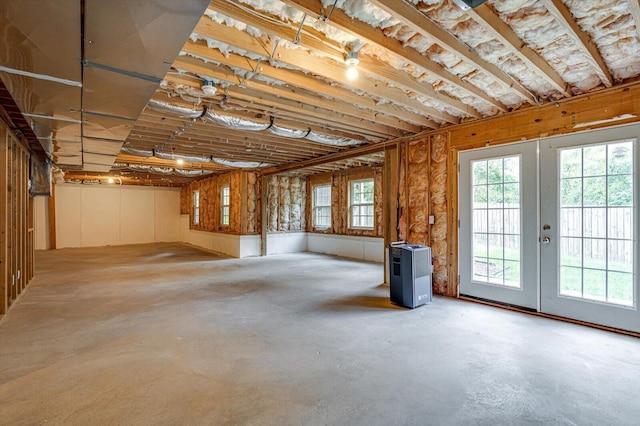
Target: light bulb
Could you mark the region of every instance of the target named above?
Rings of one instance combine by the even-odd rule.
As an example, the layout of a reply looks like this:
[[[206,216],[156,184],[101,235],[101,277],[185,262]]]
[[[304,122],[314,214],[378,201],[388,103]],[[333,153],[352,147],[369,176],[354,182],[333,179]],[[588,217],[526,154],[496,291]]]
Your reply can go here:
[[[353,80],[357,78],[358,76],[358,69],[355,67],[349,67],[347,70],[346,75],[348,79]]]
[[[176,160],[176,162],[178,165],[182,165],[184,164],[184,160],[180,158]]]
[[[114,183],[114,179],[111,177],[110,176],[107,180],[107,181],[109,184],[113,184]]]
[[[209,97],[213,96],[217,93],[217,89],[214,82],[213,81],[205,80],[204,84],[201,87],[202,90],[205,96]]]

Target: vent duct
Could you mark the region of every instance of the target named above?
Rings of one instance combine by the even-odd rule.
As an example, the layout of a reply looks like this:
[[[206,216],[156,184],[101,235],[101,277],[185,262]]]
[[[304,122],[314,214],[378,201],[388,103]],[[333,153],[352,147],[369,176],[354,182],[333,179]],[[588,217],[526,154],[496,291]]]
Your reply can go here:
[[[488,0],[451,0],[464,11],[480,6]]]

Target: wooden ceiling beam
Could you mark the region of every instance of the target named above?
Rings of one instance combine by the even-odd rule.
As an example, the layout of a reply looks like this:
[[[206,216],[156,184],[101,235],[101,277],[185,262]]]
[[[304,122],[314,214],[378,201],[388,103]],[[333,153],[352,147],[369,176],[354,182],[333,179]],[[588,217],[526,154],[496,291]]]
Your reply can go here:
[[[564,80],[537,52],[529,47],[513,30],[509,25],[500,19],[500,18],[488,4],[484,4],[475,8],[471,8],[466,12],[470,17],[481,25],[490,32],[498,40],[507,47],[523,62],[535,72],[546,80],[555,89],[567,97],[571,97],[572,95],[568,88],[568,84]]]
[[[558,23],[566,32],[566,33],[574,42],[578,48],[586,54],[600,79],[605,86],[609,88],[613,86],[613,79],[609,70],[597,47],[588,34],[583,31],[579,26],[568,8],[561,0],[541,0],[543,4]],[[637,0],[632,0],[628,3],[637,3]]]
[[[296,114],[303,120],[313,119],[321,123],[341,123],[352,127],[354,134],[359,129],[365,133],[370,134],[376,133],[378,137],[397,137],[407,133],[401,126],[393,127],[399,124],[399,120],[383,117],[377,117],[372,113],[368,114],[364,110],[336,101],[334,109],[329,109],[332,103],[327,101],[323,102],[304,102],[305,97],[296,97],[299,99],[292,99],[280,91],[276,87],[261,83],[257,80],[253,80],[244,86],[231,86],[226,93],[232,98],[248,102],[253,105],[264,105],[265,108],[273,110],[285,110],[292,114]],[[423,129],[416,126],[408,126],[411,133],[417,133]],[[309,127],[306,122],[302,120],[297,127]],[[174,81],[173,77],[169,77],[165,80]]]
[[[255,132],[237,131],[231,132],[227,129],[217,126],[213,126],[205,132],[198,132],[199,129],[189,129],[181,136],[176,140],[181,141],[185,144],[190,144],[188,138],[190,137],[205,141],[212,147],[218,146],[225,147],[236,144],[244,149],[249,146],[254,146],[262,145],[273,148],[275,150],[284,149],[302,156],[309,155],[320,155],[335,151],[340,147],[329,145],[319,145],[308,140],[290,139],[280,137],[264,132],[259,133]],[[126,141],[135,144],[139,142],[136,138],[137,132],[158,133],[158,137],[162,137],[163,133],[154,126],[148,129],[136,127],[132,132],[133,136]],[[141,123],[154,123],[153,119],[149,121],[143,117],[138,121]]]
[[[276,55],[278,62],[296,69],[300,72],[304,71],[375,96],[381,99],[392,101],[416,111],[420,111],[434,118],[451,123],[458,123],[460,119],[450,114],[425,105],[407,96],[406,92],[396,87],[390,87],[380,81],[360,77],[353,80],[348,80],[345,75],[346,65],[327,59],[322,59],[302,50],[298,51],[283,49],[279,49]],[[221,42],[230,46],[234,46],[255,55],[259,55],[264,59],[260,64],[262,74],[266,75],[267,69],[272,74],[271,78],[286,82],[280,74],[281,68],[272,67],[267,60],[271,55],[275,46],[265,38],[257,39],[242,31],[212,21],[206,25],[209,26],[210,36]],[[220,52],[216,49],[211,49],[203,42],[198,43],[188,40],[183,48],[185,52],[210,60],[213,52]],[[257,61],[251,61],[245,57],[240,57],[242,61],[232,66],[253,70]],[[309,88],[316,91],[321,91],[315,82]],[[230,63],[218,59],[218,63]],[[268,69],[274,68],[273,73]]]
[[[175,60],[174,65],[180,68],[189,70],[200,75],[207,75],[217,68],[219,63],[240,69],[242,66],[245,71],[251,67],[245,58],[230,53],[227,58],[219,51],[215,49],[210,49],[201,43],[196,43],[188,42],[188,51],[197,57],[193,57],[183,56]],[[260,66],[261,71],[260,74],[270,78],[292,73],[293,71],[275,68],[267,63]],[[424,127],[433,128],[438,126],[426,117],[423,120]],[[419,108],[418,102],[414,100],[409,100],[405,103],[412,103],[415,108]],[[318,87],[318,82],[314,81],[315,87],[322,94],[322,87]],[[370,130],[377,130],[377,125],[371,128]],[[243,85],[252,84],[252,80]],[[386,133],[380,127],[380,133]],[[215,61],[214,63],[208,62],[204,60]],[[314,79],[308,78],[312,81]]]
[[[359,69],[361,73],[370,75],[375,78],[416,93],[420,95],[432,98],[439,103],[473,118],[480,118],[481,116],[476,110],[460,101],[445,94],[436,92],[430,84],[421,83],[403,71],[398,70],[375,58],[361,55]],[[224,15],[245,23],[260,30],[272,37],[277,37],[288,41],[296,39],[297,29],[282,25],[276,25],[271,21],[246,11],[244,5],[242,9],[233,3],[225,2],[212,2],[210,8]],[[310,37],[300,38],[299,45],[309,49],[316,54],[332,59],[340,64],[344,64],[345,52],[325,37],[321,40]],[[216,22],[205,16],[200,21],[194,31],[203,35],[212,36],[218,32],[209,24]],[[351,84],[351,82],[343,77],[342,84]],[[282,48],[278,51],[282,53]]]
[[[328,24],[337,28],[369,44],[379,47],[417,67],[432,76],[437,80],[441,80],[447,84],[464,91],[469,94],[485,101],[503,112],[507,111],[507,107],[481,89],[444,69],[441,65],[431,60],[413,48],[407,47],[400,41],[386,36],[382,30],[371,26],[361,21],[351,18],[339,9],[334,9]],[[325,10],[320,0],[283,0],[283,2],[296,8],[317,19],[323,18]]]
[[[274,111],[269,104],[261,105],[258,98],[252,98],[248,101],[244,101],[237,96],[225,102],[221,115],[236,117],[269,125],[269,113],[279,113],[276,124],[289,129],[305,130],[310,129],[315,132],[338,137],[349,138],[357,140],[366,140],[368,135],[375,139],[387,139],[389,133],[377,133],[375,129],[357,128],[352,121],[344,120],[340,123],[328,125],[328,121],[323,117],[315,117],[312,113],[308,115],[298,114],[291,115],[286,111]],[[188,127],[190,119],[181,118],[177,115],[172,116],[148,110],[166,119],[173,119],[183,127]],[[169,101],[178,106],[188,108],[192,106],[177,98]],[[217,125],[208,120],[195,120],[207,129]],[[219,102],[215,105],[212,100],[208,107],[213,110],[219,108]],[[396,134],[403,137],[407,132],[392,131],[390,134]],[[282,139],[282,137],[273,134],[273,138]],[[222,126],[227,132],[231,129]],[[262,133],[262,135],[270,135],[270,133]]]
[[[390,116],[415,126],[431,128],[438,128],[439,126],[427,117],[407,110],[395,104],[389,104],[379,103],[374,99],[357,94],[349,90],[337,87],[330,84],[315,80],[309,76],[285,69],[277,69],[277,76],[272,76],[272,69],[263,67],[262,75],[279,80],[286,84],[286,92],[309,93],[308,87],[316,87],[318,92],[330,97],[326,101],[331,104],[336,101],[354,105],[355,107],[373,111]],[[222,66],[214,67],[208,67],[204,76],[236,85],[241,84],[241,80],[226,64]],[[203,69],[197,58],[182,56],[177,59],[174,66],[188,72],[192,72],[188,67],[193,64],[199,69]],[[282,86],[275,85],[269,86],[274,93],[282,93]],[[179,76],[169,74],[166,78],[179,79]],[[413,130],[401,125],[397,128],[403,128],[408,131]],[[218,52],[218,56],[221,60],[225,56]],[[259,80],[251,80],[251,84],[256,84]],[[199,86],[203,80],[199,79]],[[180,68],[179,65],[188,68]],[[237,68],[235,65],[228,65]]]
[[[425,15],[408,2],[393,0],[369,0],[371,4],[376,6],[398,19],[418,33],[435,40],[437,44],[453,53],[460,56],[460,58],[476,67],[482,72],[491,77],[504,86],[511,89],[523,99],[532,104],[536,104],[537,100],[532,93],[516,80],[498,67],[486,61],[473,51],[465,44],[461,42],[453,35],[449,32],[441,28]]]
[[[640,39],[640,2],[638,1],[628,1],[628,5],[630,9],[631,14],[635,22],[635,24],[637,35]]]
[[[320,144],[304,139],[294,139],[278,137],[267,132],[246,132],[238,131],[230,132],[224,128],[215,126],[204,135],[211,149],[226,150],[235,143],[241,148],[251,147],[255,148],[264,146],[263,150],[279,152],[296,153],[298,159],[303,159],[309,156],[325,155],[346,148],[337,146]],[[133,131],[128,141],[131,147],[138,148],[145,142],[138,136],[138,132],[157,132],[156,128],[144,129],[142,125],[149,122],[149,118],[143,114],[138,125]],[[194,138],[201,138],[202,136],[193,134],[194,128],[185,130],[184,134],[172,141],[172,145],[176,146],[194,144]],[[161,117],[151,118],[151,123],[162,119]],[[167,139],[161,139],[167,133],[159,134],[162,143]],[[195,130],[199,130],[196,125]],[[187,139],[191,137],[191,142]],[[146,149],[155,148],[153,146]]]
[[[429,131],[421,134],[404,137],[375,144],[356,147],[350,149],[320,157],[309,159],[295,163],[266,168],[260,172],[264,175],[271,175],[289,172],[309,167],[313,167],[361,156],[368,155],[383,151],[388,147],[405,142],[409,142],[425,137],[422,135],[433,133],[440,130]]]
[[[311,155],[323,155],[334,151],[337,149],[311,152],[303,146],[296,146],[292,144],[288,146],[278,146],[261,141],[245,142],[244,140],[232,139],[227,139],[222,135],[215,135],[216,140],[206,139],[195,136],[189,136],[183,139],[177,139],[173,147],[179,149],[179,155],[188,152],[196,155],[209,156],[221,151],[225,152],[240,153],[246,153],[248,149],[259,152],[263,155],[268,155],[276,153],[278,157],[293,159],[299,159]],[[135,129],[127,146],[133,148],[151,150],[155,146],[149,146],[149,142],[154,143],[159,137],[151,130],[140,131]]]
[[[147,109],[139,120],[139,124],[150,122],[157,126],[160,125],[171,125],[170,130],[175,131],[182,127],[189,127],[189,119],[186,120],[177,116],[170,117],[149,109]],[[287,143],[294,139],[278,136],[267,131],[254,132],[239,130],[235,130],[234,134],[242,135],[244,138],[259,139],[276,143],[281,141]],[[196,120],[192,128],[186,130],[194,130],[206,135],[221,132],[228,135],[230,129],[226,127],[217,125],[208,121]],[[353,136],[353,133],[337,131],[329,132],[325,130],[324,134],[327,134],[338,137],[344,137],[348,138]],[[287,128],[294,128],[289,121],[281,121]],[[323,129],[315,126],[309,126],[313,131],[322,132]],[[229,113],[230,116],[242,118],[247,118],[242,115]],[[261,122],[268,123],[268,120],[261,120]],[[304,128],[299,130],[305,130]]]
[[[379,113],[367,108],[361,108],[355,105],[336,99],[327,99],[302,89],[292,89],[286,86],[270,85],[255,78],[246,84],[246,87],[238,86],[233,86],[229,88],[231,96],[235,90],[250,89],[264,95],[295,101],[305,110],[312,108],[317,108],[313,115],[319,116],[319,109],[329,109],[334,113],[341,113],[351,117],[355,120],[362,120],[387,126],[393,130],[392,134],[397,130],[401,130],[406,132],[417,133],[423,130],[423,126],[418,126],[388,115]],[[187,85],[195,89],[199,88],[200,83],[186,79],[182,79],[175,76],[167,76],[164,80],[183,85]],[[431,128],[438,128],[434,122]]]

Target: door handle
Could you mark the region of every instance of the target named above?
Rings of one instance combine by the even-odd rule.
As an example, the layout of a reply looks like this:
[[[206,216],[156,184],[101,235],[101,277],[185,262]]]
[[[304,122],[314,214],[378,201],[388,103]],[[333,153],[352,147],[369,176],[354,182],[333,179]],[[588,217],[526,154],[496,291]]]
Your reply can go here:
[[[549,244],[551,240],[551,238],[547,236],[546,236],[542,238],[542,242],[545,244]]]

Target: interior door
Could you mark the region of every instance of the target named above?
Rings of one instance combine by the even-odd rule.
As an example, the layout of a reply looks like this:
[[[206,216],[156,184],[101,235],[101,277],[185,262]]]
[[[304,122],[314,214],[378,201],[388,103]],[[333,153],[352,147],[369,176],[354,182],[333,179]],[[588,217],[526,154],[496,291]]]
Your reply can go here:
[[[461,294],[538,310],[538,274],[537,141],[460,152],[459,157],[459,209],[460,217],[459,240],[459,267],[460,279],[459,288]]]
[[[638,308],[639,281],[638,272],[640,257],[638,252],[639,194],[638,173],[638,139],[640,135],[640,124],[544,140],[540,147],[540,216],[542,243],[540,248],[541,264],[541,311],[552,314],[632,331],[640,332],[640,314]]]

